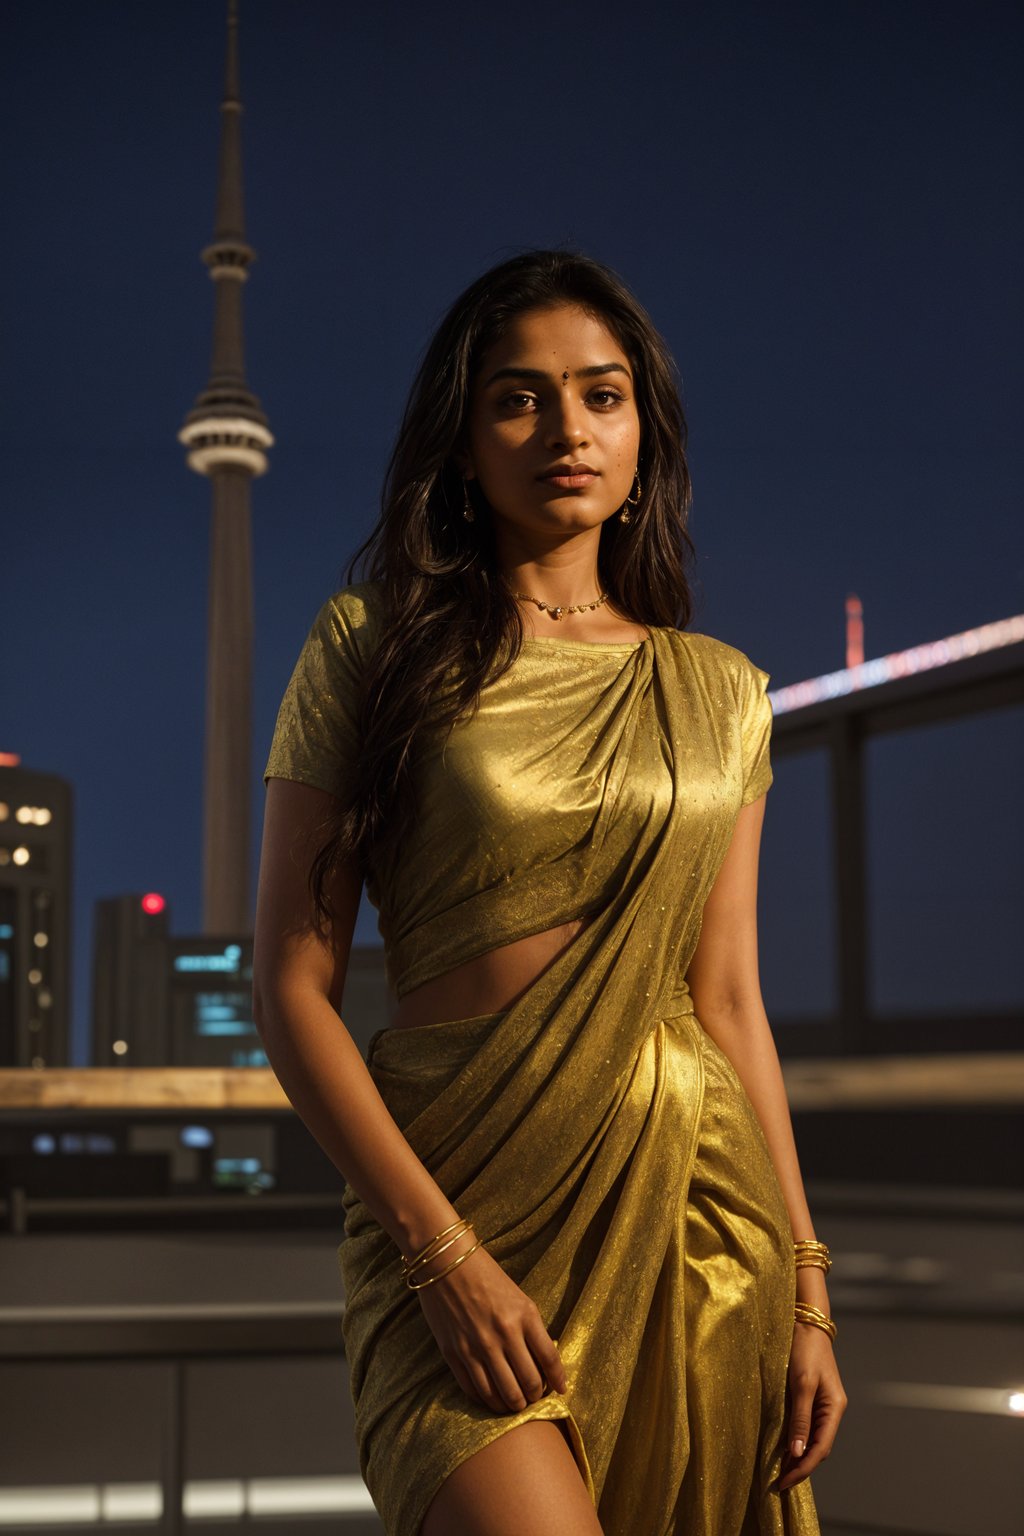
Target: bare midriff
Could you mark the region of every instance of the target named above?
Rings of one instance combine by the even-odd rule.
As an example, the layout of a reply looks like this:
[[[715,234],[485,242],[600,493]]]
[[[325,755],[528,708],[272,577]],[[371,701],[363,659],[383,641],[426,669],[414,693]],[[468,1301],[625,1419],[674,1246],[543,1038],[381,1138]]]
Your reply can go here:
[[[592,919],[593,913],[481,954],[412,990],[401,998],[389,1024],[390,1028],[408,1028],[505,1011],[517,1000]]]

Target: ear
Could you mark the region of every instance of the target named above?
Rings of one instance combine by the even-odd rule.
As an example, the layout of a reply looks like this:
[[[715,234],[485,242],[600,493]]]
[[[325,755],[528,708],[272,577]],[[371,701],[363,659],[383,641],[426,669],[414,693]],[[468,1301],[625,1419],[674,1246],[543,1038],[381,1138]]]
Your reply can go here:
[[[476,479],[476,474],[471,447],[471,439],[468,419],[464,418],[457,433],[456,438],[450,453],[450,459],[464,479]]]
[[[457,448],[451,454],[452,461],[456,466],[464,479],[476,479],[476,474],[471,455],[468,451]]]

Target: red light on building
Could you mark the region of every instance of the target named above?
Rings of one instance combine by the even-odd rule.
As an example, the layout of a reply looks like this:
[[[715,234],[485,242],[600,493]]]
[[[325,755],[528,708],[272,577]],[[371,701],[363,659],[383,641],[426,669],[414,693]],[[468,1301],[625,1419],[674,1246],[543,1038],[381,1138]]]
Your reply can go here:
[[[863,606],[856,594],[849,594],[846,600],[846,665],[847,669],[862,665],[864,661],[864,637]]]
[[[141,903],[142,910],[149,914],[154,915],[164,911],[166,904],[165,900],[159,893],[151,892],[144,895],[141,899]]]

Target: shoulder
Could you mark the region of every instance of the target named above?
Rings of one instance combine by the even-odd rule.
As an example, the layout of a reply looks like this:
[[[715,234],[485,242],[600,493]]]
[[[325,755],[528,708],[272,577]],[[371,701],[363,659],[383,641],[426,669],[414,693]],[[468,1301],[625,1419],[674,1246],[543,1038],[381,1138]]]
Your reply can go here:
[[[377,581],[365,581],[348,585],[337,590],[324,601],[314,620],[313,631],[326,648],[355,653],[364,662],[375,647],[382,627],[383,611],[383,597],[382,584]]]
[[[321,611],[328,610],[333,612],[354,632],[378,627],[383,613],[383,584],[376,580],[354,583],[336,590],[326,601]]]
[[[681,630],[666,630],[671,643],[681,657],[685,657],[690,667],[701,674],[708,682],[727,681],[739,701],[743,701],[751,691],[764,692],[771,675],[752,661],[747,654],[734,645],[704,633]]]

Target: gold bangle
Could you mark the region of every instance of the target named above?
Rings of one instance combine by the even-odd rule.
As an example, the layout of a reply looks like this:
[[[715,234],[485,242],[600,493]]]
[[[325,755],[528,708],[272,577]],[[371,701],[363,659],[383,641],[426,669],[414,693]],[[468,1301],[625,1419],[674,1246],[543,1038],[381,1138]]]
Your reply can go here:
[[[827,1320],[828,1315],[814,1304],[807,1301],[801,1298],[797,1298],[794,1305],[797,1310],[805,1311],[817,1318]]]
[[[797,1301],[794,1308],[796,1321],[810,1324],[821,1328],[829,1334],[830,1338],[834,1341],[837,1334],[837,1325],[832,1318],[811,1303],[801,1301]]]
[[[466,1218],[459,1218],[458,1220],[432,1238],[416,1257],[422,1257],[431,1246],[435,1242],[441,1237],[445,1236],[459,1226],[466,1224]],[[402,1258],[404,1263],[408,1264],[416,1261],[416,1259],[409,1259],[403,1253]]]
[[[816,1319],[797,1315],[795,1322],[819,1327],[829,1335],[830,1339],[834,1342],[837,1335],[829,1325]]]
[[[456,1243],[468,1232],[472,1231],[472,1225],[467,1222],[464,1226],[444,1243],[427,1253],[419,1255],[411,1264],[403,1267],[403,1277],[407,1276],[431,1261]],[[438,1242],[435,1237],[434,1242]]]
[[[412,1259],[401,1254],[403,1265],[406,1270],[420,1264],[430,1257],[434,1244],[457,1228],[467,1229],[471,1224],[467,1219],[461,1218],[437,1234]]]
[[[830,1270],[832,1262],[829,1248],[826,1244],[815,1239],[806,1239],[793,1242],[796,1268],[814,1266],[822,1268],[826,1273]]]
[[[445,1276],[457,1267],[483,1245],[479,1239],[472,1247],[453,1261],[444,1270],[414,1285],[408,1277],[405,1282],[410,1290],[416,1290],[425,1288]]]
[[[830,1320],[827,1314],[815,1305],[799,1297],[794,1303],[796,1310],[805,1312],[818,1319],[827,1321]]]

